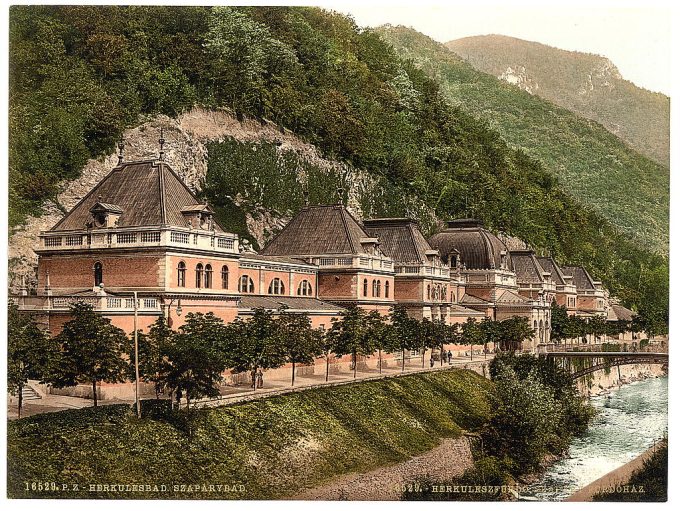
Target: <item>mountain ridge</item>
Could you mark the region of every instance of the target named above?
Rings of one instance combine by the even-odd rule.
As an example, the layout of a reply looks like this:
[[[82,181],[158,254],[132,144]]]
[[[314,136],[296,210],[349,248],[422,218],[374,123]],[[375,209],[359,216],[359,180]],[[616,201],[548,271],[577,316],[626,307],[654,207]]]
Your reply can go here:
[[[583,116],[596,121],[623,140],[637,151],[669,167],[670,136],[669,129],[669,98],[662,93],[651,91],[624,78],[614,63],[608,57],[596,54],[562,49],[534,41],[496,34],[472,36],[447,42],[445,46],[457,54],[476,69],[493,75]]]

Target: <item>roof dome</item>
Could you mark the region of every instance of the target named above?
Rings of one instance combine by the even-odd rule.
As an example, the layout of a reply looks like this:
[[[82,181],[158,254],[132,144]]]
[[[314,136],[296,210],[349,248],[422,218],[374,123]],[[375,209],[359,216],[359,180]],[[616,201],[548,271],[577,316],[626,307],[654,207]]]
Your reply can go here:
[[[459,219],[447,222],[448,226],[446,230],[431,237],[429,241],[432,247],[439,250],[443,260],[448,262],[452,255],[458,255],[461,264],[465,265],[467,269],[513,269],[512,263],[507,246],[496,236],[484,228],[483,223],[476,219]]]

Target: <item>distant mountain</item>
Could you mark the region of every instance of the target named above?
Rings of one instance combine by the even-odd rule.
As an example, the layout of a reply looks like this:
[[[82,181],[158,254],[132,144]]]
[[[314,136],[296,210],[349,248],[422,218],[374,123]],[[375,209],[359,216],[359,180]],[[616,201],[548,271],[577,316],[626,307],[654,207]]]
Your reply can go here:
[[[478,70],[491,74],[535,95],[545,98],[556,104],[600,123],[639,152],[669,167],[669,98],[663,94],[651,92],[641,88],[623,78],[614,64],[607,58],[597,55],[562,50],[538,43],[499,35],[489,35],[463,38],[446,43],[447,47],[455,52]]]
[[[668,168],[642,156],[597,123],[586,119],[537,96],[531,95],[488,74],[478,71],[445,46],[410,28],[385,26],[375,30],[392,45],[401,57],[409,60],[437,80],[448,99],[464,111],[487,122],[513,147],[520,147],[539,160],[559,179],[561,188],[571,194],[585,207],[599,213],[622,231],[642,245],[661,253],[667,253],[669,230],[669,172]]]

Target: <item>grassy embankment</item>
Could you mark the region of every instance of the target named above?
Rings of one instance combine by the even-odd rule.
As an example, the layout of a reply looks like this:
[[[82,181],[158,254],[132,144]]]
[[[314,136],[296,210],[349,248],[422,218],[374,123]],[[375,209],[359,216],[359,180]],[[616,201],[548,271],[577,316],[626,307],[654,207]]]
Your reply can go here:
[[[189,421],[185,415],[166,418],[136,417],[127,404],[44,414],[8,423],[8,496],[16,498],[236,498],[257,499],[282,497],[345,473],[365,471],[404,460],[435,447],[442,437],[458,437],[464,430],[477,431],[490,417],[489,397],[494,384],[473,372],[462,369],[318,389],[235,405],[195,411]],[[89,484],[166,484],[168,492],[87,492]],[[243,491],[174,493],[173,484],[207,484],[242,485]],[[33,482],[68,484],[69,491],[62,492],[31,490]],[[80,492],[71,491],[73,484],[79,484]]]

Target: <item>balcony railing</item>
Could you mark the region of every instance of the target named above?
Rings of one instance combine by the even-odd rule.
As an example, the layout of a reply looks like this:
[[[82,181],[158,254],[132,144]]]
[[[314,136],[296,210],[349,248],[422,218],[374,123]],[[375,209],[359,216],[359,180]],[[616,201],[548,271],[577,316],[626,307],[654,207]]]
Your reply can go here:
[[[367,269],[392,271],[394,268],[394,263],[390,260],[372,256],[365,256],[343,255],[344,256],[310,258],[309,261],[321,267],[363,268]]]
[[[132,313],[134,310],[134,298],[130,297],[102,296],[100,297],[94,296],[19,296],[12,299],[18,306],[20,310],[35,311],[65,311],[69,310],[71,306],[77,303],[84,303],[93,307],[94,310],[100,312],[128,312]],[[140,297],[138,300],[138,312],[161,312],[161,308],[160,299],[153,297]]]
[[[186,228],[168,228],[170,229],[147,230],[95,230],[79,234],[67,233],[62,234],[49,232],[42,233],[39,250],[48,250],[57,248],[61,251],[73,250],[124,247],[155,247],[168,246],[197,248],[220,252],[238,253],[238,239],[236,235],[202,231],[198,231]]]

